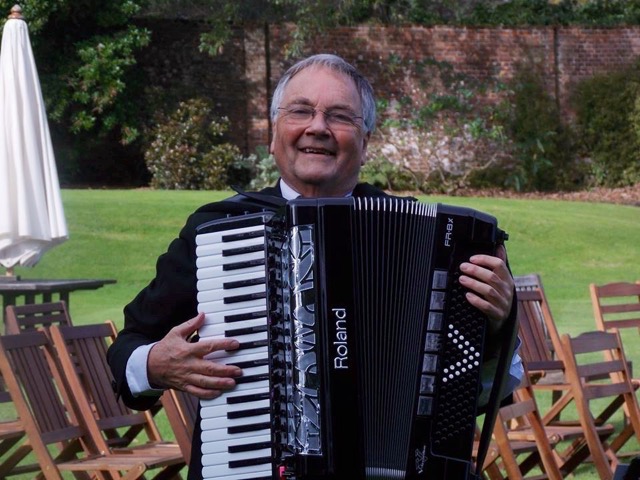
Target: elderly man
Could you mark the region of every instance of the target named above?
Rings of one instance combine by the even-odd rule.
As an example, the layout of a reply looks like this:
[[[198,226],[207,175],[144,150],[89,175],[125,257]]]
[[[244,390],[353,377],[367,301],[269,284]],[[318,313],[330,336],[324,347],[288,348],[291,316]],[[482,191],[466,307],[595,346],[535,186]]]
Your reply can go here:
[[[338,56],[322,54],[304,59],[289,69],[280,81],[274,93],[271,110],[273,137],[270,148],[281,176],[278,184],[255,194],[243,193],[224,201],[205,205],[191,215],[178,236],[158,259],[156,276],[125,308],[125,326],[110,349],[108,357],[116,382],[116,391],[132,409],[145,409],[154,404],[164,389],[173,388],[186,391],[201,399],[213,399],[234,388],[236,379],[243,374],[240,368],[203,359],[213,351],[238,349],[239,342],[232,338],[206,339],[196,342],[189,341],[203,324],[205,315],[197,313],[195,245],[196,227],[211,220],[249,211],[260,211],[297,197],[387,196],[369,184],[358,183],[359,170],[366,161],[367,146],[375,124],[375,102],[371,86],[352,66]],[[475,255],[461,265],[460,283],[468,289],[467,300],[490,318],[490,333],[498,345],[502,340],[503,323],[514,314],[514,284],[506,262],[506,251],[500,246],[496,256]],[[199,429],[197,425],[188,478],[201,478]],[[520,374],[517,359],[515,354],[511,372],[517,380]]]

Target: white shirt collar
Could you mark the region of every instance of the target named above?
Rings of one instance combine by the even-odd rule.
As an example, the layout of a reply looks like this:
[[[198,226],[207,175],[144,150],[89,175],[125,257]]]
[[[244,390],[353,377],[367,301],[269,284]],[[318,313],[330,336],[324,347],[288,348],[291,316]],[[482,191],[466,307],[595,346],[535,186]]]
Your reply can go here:
[[[300,196],[300,194],[291,187],[281,178],[279,183],[281,191],[283,198],[287,200],[291,200],[296,198]]]
[[[302,195],[295,190],[291,187],[281,178],[279,183],[281,191],[283,198],[287,200],[291,200],[297,198]],[[348,197],[352,196],[352,192],[350,192],[344,196]]]

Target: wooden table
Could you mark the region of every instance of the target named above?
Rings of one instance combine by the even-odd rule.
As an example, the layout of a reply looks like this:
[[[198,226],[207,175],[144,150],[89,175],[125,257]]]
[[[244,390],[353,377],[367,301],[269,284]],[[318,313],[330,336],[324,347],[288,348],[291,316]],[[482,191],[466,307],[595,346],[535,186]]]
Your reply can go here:
[[[2,295],[3,305],[2,304],[3,321],[6,314],[5,307],[9,305],[22,304],[30,304],[40,302],[47,302],[61,300],[66,301],[68,308],[70,302],[69,297],[71,292],[79,290],[95,290],[102,287],[107,284],[114,284],[117,280],[109,279],[30,279],[4,280],[0,279],[0,295]]]

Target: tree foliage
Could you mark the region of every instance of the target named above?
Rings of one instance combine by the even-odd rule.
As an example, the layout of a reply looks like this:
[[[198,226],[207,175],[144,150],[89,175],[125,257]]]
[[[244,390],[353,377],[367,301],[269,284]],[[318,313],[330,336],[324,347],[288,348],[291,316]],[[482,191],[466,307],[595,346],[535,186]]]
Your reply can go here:
[[[132,89],[136,52],[147,45],[150,39],[150,32],[132,25],[131,19],[141,8],[143,2],[131,0],[112,0],[105,2],[98,0],[73,1],[69,0],[25,0],[20,3],[24,18],[29,26],[31,40],[50,119],[65,126],[70,131],[77,134],[85,132],[101,135],[111,134],[115,131],[119,140],[126,145],[138,136],[137,120],[134,108],[129,107],[127,101],[134,96]],[[0,0],[0,10],[8,13],[16,1]]]

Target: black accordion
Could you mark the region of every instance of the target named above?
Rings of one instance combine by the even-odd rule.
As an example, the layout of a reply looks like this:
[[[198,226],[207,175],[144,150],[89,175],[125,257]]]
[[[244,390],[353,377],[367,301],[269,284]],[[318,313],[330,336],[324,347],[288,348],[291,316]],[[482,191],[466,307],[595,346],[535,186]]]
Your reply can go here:
[[[206,325],[198,332],[201,338],[221,336],[236,337],[242,346],[234,352],[213,352],[211,360],[239,365],[244,372],[235,389],[214,400],[201,400],[203,478],[239,480],[322,479],[347,480],[382,479],[473,479],[472,452],[481,385],[480,371],[488,319],[465,300],[465,290],[458,282],[460,264],[476,253],[492,254],[507,237],[493,216],[468,208],[389,197],[357,198],[291,200],[280,211],[225,218],[199,226],[196,239],[199,310],[206,313]]]

